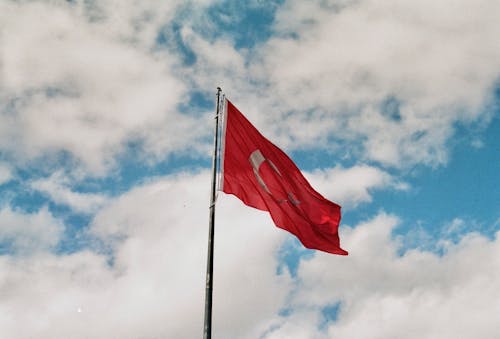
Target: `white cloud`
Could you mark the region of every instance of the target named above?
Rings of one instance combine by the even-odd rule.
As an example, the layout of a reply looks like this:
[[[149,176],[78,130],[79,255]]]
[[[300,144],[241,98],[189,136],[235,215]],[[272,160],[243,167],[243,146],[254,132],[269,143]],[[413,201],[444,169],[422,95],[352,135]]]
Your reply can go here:
[[[47,178],[35,180],[29,184],[35,190],[39,191],[48,195],[52,201],[58,204],[67,205],[77,212],[91,213],[95,212],[105,204],[109,199],[106,195],[97,193],[84,193],[76,192],[71,189],[71,179],[67,177],[61,172],[56,172]]]
[[[0,313],[1,336],[8,338],[28,338],[32,337],[45,338],[80,338],[89,337],[85,333],[90,333],[91,338],[95,332],[90,318],[97,313],[106,322],[107,314],[119,311],[122,304],[109,304],[105,298],[99,300],[100,296],[113,294],[108,287],[109,282],[115,278],[106,266],[105,258],[86,252],[82,252],[71,255],[65,256],[44,255],[40,254],[34,257],[22,258],[11,258],[4,256],[0,257],[1,296]],[[101,328],[100,338],[106,337]],[[108,337],[113,337],[114,333],[107,332]],[[19,327],[19,321],[23,321],[24,325]]]
[[[357,165],[350,168],[335,167],[330,169],[316,170],[311,173],[305,173],[313,187],[320,187],[323,195],[330,199],[335,201],[348,208],[352,208],[363,202],[371,202],[372,198],[371,191],[377,189],[384,189],[391,188],[401,190],[409,189],[407,184],[400,182],[388,173],[376,167],[372,167],[367,165]]]
[[[478,118],[484,101],[499,75],[500,50],[497,37],[500,33],[500,28],[493,12],[499,12],[498,3],[486,0],[472,3],[465,1],[424,2],[376,1],[342,1],[305,3],[291,0],[278,12],[276,28],[286,37],[273,38],[262,52],[266,69],[265,75],[270,81],[270,93],[298,114],[311,109],[320,109],[329,112],[324,119],[308,121],[302,128],[318,128],[315,124],[331,123],[330,135],[363,140],[366,157],[389,165],[405,166],[418,162],[437,164],[447,162],[445,142],[453,132],[453,123],[457,121],[467,122]],[[381,113],[381,104],[389,98],[396,98],[399,102],[400,121],[392,121],[390,117]],[[288,129],[291,136],[301,139],[294,131],[301,131],[293,125]],[[292,32],[297,38],[288,38]],[[338,120],[334,125],[330,120]]]
[[[497,39],[500,30],[495,13],[499,11],[498,3],[486,0],[473,2],[461,1],[428,2],[372,1],[319,1],[307,2],[291,0],[278,8],[274,28],[276,34],[266,42],[256,46],[250,51],[243,49],[237,51],[230,45],[218,41],[207,43],[200,37],[187,39],[188,45],[197,53],[198,61],[190,74],[195,84],[204,89],[220,85],[256,126],[285,149],[317,148],[348,149],[352,155],[379,162],[385,166],[408,168],[418,163],[433,166],[445,164],[448,160],[448,141],[453,135],[456,122],[467,124],[489,119],[490,112],[485,112],[485,105],[499,76],[500,52]]]
[[[44,208],[33,214],[25,213],[13,210],[7,207],[0,210],[0,243],[6,244],[11,252],[25,255],[50,250],[56,246],[61,238],[64,227],[61,221],[54,218],[48,210]]]
[[[114,244],[114,267],[107,266],[105,256],[84,252],[59,256],[46,254],[26,259],[4,256],[0,258],[0,289],[5,297],[0,304],[0,313],[9,315],[0,319],[0,336],[12,338],[48,338],[61,337],[82,338],[131,338],[144,337],[193,338],[201,335],[203,327],[203,309],[208,220],[208,205],[209,173],[205,171],[199,174],[160,178],[125,194],[99,212],[91,226],[91,233]],[[268,322],[284,303],[292,279],[286,272],[276,276],[278,262],[276,253],[287,233],[274,227],[266,213],[249,209],[235,199],[221,196],[217,209],[214,296],[214,332],[220,337],[254,338],[268,326]],[[23,319],[27,325],[19,328],[19,319]]]
[[[11,180],[13,177],[12,173],[10,168],[4,164],[0,163],[0,185],[4,184]]]
[[[353,153],[389,165],[404,167],[417,163],[442,164],[448,160],[447,141],[453,134],[455,121],[470,122],[479,119],[484,101],[498,76],[499,49],[496,43],[499,32],[493,3],[485,0],[477,2],[413,3],[361,1],[303,2],[290,0],[278,9],[274,28],[277,36],[251,50],[235,50],[228,35],[209,41],[194,33],[190,26],[211,25],[202,21],[199,13],[209,4],[205,1],[193,2],[191,21],[185,21],[180,32],[183,42],[197,55],[196,64],[182,67],[178,58],[165,50],[152,52],[159,29],[174,17],[182,2],[125,2],[117,8],[111,0],[95,3],[39,2],[2,4],[2,96],[9,113],[1,116],[2,147],[19,161],[38,157],[62,150],[68,151],[95,173],[102,173],[114,164],[114,155],[123,152],[128,141],[142,141],[146,152],[143,157],[163,158],[170,152],[205,151],[197,141],[208,133],[198,119],[177,113],[175,106],[185,99],[187,84],[208,93],[220,84],[258,127],[284,148],[339,147],[331,140],[343,140]],[[395,100],[389,113],[382,108],[388,100]]]
[[[214,317],[214,336],[222,338],[330,338],[371,338],[376,337],[397,338],[410,331],[406,337],[456,337],[460,334],[489,339],[495,332],[500,297],[496,288],[500,282],[499,239],[489,240],[476,234],[467,234],[458,244],[448,243],[442,257],[416,248],[399,256],[400,242],[390,236],[400,219],[383,213],[353,228],[340,228],[342,243],[351,253],[347,258],[316,252],[313,257],[302,258],[295,279],[285,270],[279,275],[277,253],[284,240],[292,236],[273,226],[267,213],[245,207],[237,198],[220,193],[216,213]],[[89,232],[113,247],[113,266],[108,265],[106,256],[84,251],[68,255],[39,254],[30,257],[0,256],[0,289],[2,293],[0,313],[9,315],[0,318],[0,336],[14,339],[35,337],[110,338],[162,337],[191,338],[202,334],[205,268],[207,243],[209,172],[157,178],[123,195],[104,207],[94,219]],[[321,308],[341,302],[337,321],[323,324]],[[23,216],[17,224],[43,226],[47,218]],[[19,319],[23,319],[27,325],[19,328]],[[47,248],[56,241],[47,239]],[[389,327],[384,319],[392,319]],[[464,222],[456,219],[453,225]]]
[[[157,54],[151,51],[155,43],[155,35],[161,26],[174,12],[176,4],[163,5],[158,8],[151,2],[136,5],[132,2],[115,6],[113,2],[104,2],[98,5],[72,4],[61,2],[2,3],[0,13],[2,29],[2,80],[0,84],[3,103],[0,128],[2,149],[10,154],[15,161],[20,162],[66,150],[93,173],[101,174],[113,165],[114,157],[125,150],[128,141],[143,141],[147,157],[151,155],[163,157],[173,151],[193,148],[189,145],[202,134],[195,119],[179,113],[176,106],[185,98],[186,86],[172,74],[177,59],[165,53]]]
[[[396,253],[400,245],[391,238],[391,230],[398,224],[398,219],[391,215],[381,214],[375,218],[344,233],[343,245],[350,250],[350,255],[345,258],[326,255],[318,252],[314,258],[302,261],[298,271],[298,276],[302,283],[292,303],[298,312],[282,322],[282,327],[276,329],[268,338],[278,338],[295,326],[297,318],[304,312],[315,319],[320,319],[320,311],[323,307],[341,302],[338,320],[330,323],[324,332],[318,328],[319,320],[314,324],[304,324],[308,330],[308,337],[329,338],[451,338],[462,337],[487,338],[494,337],[497,332],[497,322],[495,316],[500,309],[500,293],[496,287],[500,281],[498,256],[500,249],[499,233],[493,241],[474,233],[466,234],[458,244],[448,244],[447,251],[442,257],[425,251],[412,250],[401,256]]]
[[[140,141],[146,152],[142,153],[147,160],[162,158],[172,152],[205,152],[203,138],[210,132],[204,120],[177,112],[176,106],[185,100],[188,86],[207,93],[220,86],[265,134],[284,148],[328,148],[334,151],[347,147],[349,154],[391,166],[408,167],[418,163],[432,165],[445,164],[448,158],[447,142],[454,132],[454,124],[458,121],[467,123],[485,118],[481,113],[485,100],[498,77],[500,54],[496,38],[500,33],[494,14],[496,4],[486,0],[474,2],[411,3],[363,1],[304,2],[291,0],[278,7],[274,30],[277,34],[267,42],[258,44],[251,50],[234,48],[231,36],[222,34],[220,39],[204,38],[192,29],[217,29],[200,14],[210,3],[206,1],[192,1],[191,17],[181,23],[180,37],[185,45],[197,55],[194,65],[183,66],[178,54],[165,49],[155,51],[156,35],[186,3],[145,1],[139,3],[127,1],[116,7],[113,1],[68,3],[64,2],[2,3],[2,100],[6,103],[1,116],[0,132],[2,148],[19,162],[67,151],[95,173],[104,174],[114,163],[114,157],[124,151],[128,142]]]
[[[208,171],[197,175],[182,175],[137,189],[122,198],[114,205],[97,216],[92,231],[103,237],[128,239],[116,251],[116,265],[127,269],[131,277],[147,275],[149,279],[169,280],[168,287],[164,292],[170,301],[163,309],[163,316],[159,310],[153,310],[161,318],[170,313],[177,320],[168,327],[169,337],[191,337],[199,335],[202,329],[202,310],[208,219]],[[214,329],[222,337],[233,337],[248,331],[248,338],[255,337],[259,329],[267,324],[266,317],[276,313],[286,297],[289,276],[276,276],[277,260],[275,255],[285,234],[274,228],[267,214],[246,208],[238,201],[220,195],[216,213],[217,220],[215,244],[214,317]],[[256,299],[262,300],[258,304],[254,303]],[[193,326],[192,321],[200,325]],[[162,267],[158,267],[159,259]],[[186,332],[189,327],[195,327]]]

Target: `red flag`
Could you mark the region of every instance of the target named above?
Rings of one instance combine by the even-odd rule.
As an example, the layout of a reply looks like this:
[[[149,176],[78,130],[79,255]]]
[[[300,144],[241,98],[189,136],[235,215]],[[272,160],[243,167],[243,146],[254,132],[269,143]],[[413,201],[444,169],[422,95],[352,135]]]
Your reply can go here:
[[[326,199],[313,189],[290,158],[280,149],[264,137],[238,110],[232,103],[226,100],[226,107],[223,131],[222,149],[223,155],[221,168],[223,180],[222,192],[234,195],[243,201],[246,205],[269,212],[276,226],[288,231],[295,235],[305,247],[335,254],[348,255],[346,251],[341,248],[338,233],[338,227],[341,217],[340,206]]]

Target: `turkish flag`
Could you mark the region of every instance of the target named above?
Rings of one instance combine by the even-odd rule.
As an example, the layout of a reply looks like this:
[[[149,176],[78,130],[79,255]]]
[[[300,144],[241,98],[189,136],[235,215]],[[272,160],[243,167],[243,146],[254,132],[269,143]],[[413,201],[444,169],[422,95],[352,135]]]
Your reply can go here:
[[[346,255],[349,253],[341,248],[338,233],[338,227],[341,217],[340,206],[326,199],[313,189],[290,158],[280,149],[264,137],[243,115],[230,101],[226,100],[223,120],[222,155],[222,191],[234,195],[243,201],[246,205],[269,212],[276,226],[290,232],[296,236],[305,247],[335,254]]]

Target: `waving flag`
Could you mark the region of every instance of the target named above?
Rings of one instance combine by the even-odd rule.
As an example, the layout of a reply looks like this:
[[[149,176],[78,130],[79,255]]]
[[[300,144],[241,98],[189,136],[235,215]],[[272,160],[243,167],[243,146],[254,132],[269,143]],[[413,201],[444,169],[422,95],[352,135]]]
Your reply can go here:
[[[340,206],[326,199],[313,189],[290,158],[280,149],[264,137],[243,115],[230,101],[226,100],[222,142],[222,191],[234,195],[243,201],[246,205],[269,212],[276,226],[290,232],[296,236],[305,247],[335,254],[345,255],[349,254],[340,247],[338,228],[341,219]]]

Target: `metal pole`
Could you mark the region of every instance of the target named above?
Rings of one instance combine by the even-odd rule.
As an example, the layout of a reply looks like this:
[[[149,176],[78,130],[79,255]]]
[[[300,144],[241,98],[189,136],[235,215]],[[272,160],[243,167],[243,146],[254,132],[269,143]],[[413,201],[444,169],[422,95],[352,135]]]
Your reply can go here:
[[[218,86],[217,91],[215,124],[214,143],[214,150],[212,162],[212,172],[211,193],[211,197],[209,211],[209,227],[208,244],[207,267],[206,275],[205,304],[204,327],[204,332],[203,339],[211,339],[212,317],[212,305],[213,283],[213,263],[214,241],[214,232],[215,210],[217,172],[219,140],[218,136],[219,132],[219,117],[221,88]]]

